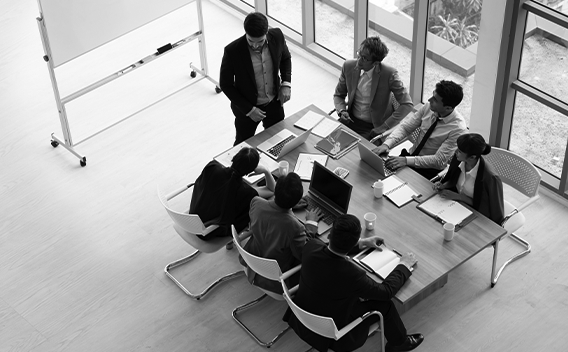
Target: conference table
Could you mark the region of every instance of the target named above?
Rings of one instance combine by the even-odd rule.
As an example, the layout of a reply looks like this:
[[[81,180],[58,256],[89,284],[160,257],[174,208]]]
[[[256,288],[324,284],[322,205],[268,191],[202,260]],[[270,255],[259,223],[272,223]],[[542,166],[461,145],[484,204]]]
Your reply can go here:
[[[481,214],[473,210],[477,217],[458,231],[451,242],[444,241],[443,236],[442,224],[416,207],[418,203],[414,201],[399,208],[385,197],[376,199],[371,185],[379,179],[379,173],[359,158],[358,147],[336,160],[329,157],[326,166],[333,171],[338,165],[351,171],[346,179],[353,187],[348,213],[358,217],[364,225],[363,215],[369,211],[378,214],[374,230],[363,229],[362,236],[367,237],[377,235],[383,238],[387,247],[396,249],[402,253],[413,252],[418,260],[411,277],[396,295],[394,301],[401,315],[446,283],[450,272],[486,248],[496,243],[506,234],[506,230]],[[247,143],[255,147],[284,128],[298,134],[304,131],[294,126],[295,122],[310,110],[325,116],[329,115],[313,104],[284,119],[279,123],[248,139]],[[397,171],[396,175],[407,183],[425,199],[434,193],[431,182],[409,168],[405,167]],[[306,142],[280,159],[288,161],[292,172],[300,153],[323,154],[313,146],[322,138],[312,134]],[[362,138],[360,142],[372,148],[371,142]],[[306,193],[310,182],[303,181],[303,185]],[[495,259],[491,270],[495,272]],[[340,127],[356,134],[345,126]],[[326,240],[327,235],[323,234],[322,239]]]

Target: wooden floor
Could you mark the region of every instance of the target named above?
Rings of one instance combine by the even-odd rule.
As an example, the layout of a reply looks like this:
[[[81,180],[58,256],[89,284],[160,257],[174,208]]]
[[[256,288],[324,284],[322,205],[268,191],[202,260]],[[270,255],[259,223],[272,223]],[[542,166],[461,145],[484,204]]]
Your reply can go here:
[[[0,0],[0,134],[0,351],[263,351],[231,318],[231,309],[261,295],[243,278],[234,279],[201,301],[191,301],[163,274],[164,265],[190,253],[192,249],[178,237],[156,196],[156,185],[168,190],[194,180],[205,163],[232,144],[234,130],[227,97],[215,94],[212,84],[205,79],[142,111],[117,126],[78,145],[77,150],[87,156],[88,166],[81,169],[77,159],[61,147],[54,149],[49,144],[51,132],[62,135],[35,18],[39,15],[36,1]],[[527,224],[519,233],[533,245],[532,254],[508,268],[495,288],[489,289],[492,250],[487,250],[450,274],[448,284],[402,317],[410,332],[423,332],[425,341],[418,351],[565,351],[568,309],[568,211],[565,203],[543,189],[541,199],[526,212]],[[71,130],[82,139],[119,117],[129,116],[158,97],[165,96],[189,82],[187,61],[199,61],[195,46],[152,63],[119,83],[108,85],[69,105]],[[332,96],[338,73],[308,58],[297,49],[293,49],[293,98],[285,107],[288,115],[313,102],[326,111],[332,107]],[[209,63],[213,78],[217,78],[223,46],[242,33],[242,20],[216,2],[203,2]],[[236,252],[224,250],[201,258],[175,272],[187,286],[199,288],[211,277],[239,268]],[[265,339],[284,326],[279,319],[286,306],[272,301],[244,315]],[[121,63],[118,53],[112,65],[97,57],[98,66],[81,62],[61,71],[67,91],[82,85],[81,79],[89,79]],[[271,350],[278,351],[304,351],[308,346],[290,331]],[[372,337],[360,351],[377,351],[377,337]],[[510,240],[500,247],[508,255],[516,248]]]

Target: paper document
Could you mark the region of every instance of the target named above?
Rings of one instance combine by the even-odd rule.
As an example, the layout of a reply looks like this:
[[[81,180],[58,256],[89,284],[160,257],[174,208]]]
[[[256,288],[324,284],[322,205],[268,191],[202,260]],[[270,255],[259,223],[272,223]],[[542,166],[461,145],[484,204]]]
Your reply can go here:
[[[383,245],[379,246],[383,251],[379,251],[374,249],[368,249],[360,253],[356,256],[352,258],[368,271],[376,274],[383,280],[393,271],[400,262],[400,258],[398,254]]]
[[[383,195],[385,196],[399,207],[401,207],[406,204],[413,200],[412,196],[418,196],[419,194],[412,189],[406,182],[404,182],[395,175],[391,175],[383,180]]]
[[[413,143],[409,140],[407,140],[402,143],[390,149],[389,154],[391,156],[399,156],[401,153],[402,149],[407,149],[407,151],[410,151],[410,149],[413,145]]]
[[[293,125],[297,127],[306,130],[308,130],[312,128],[322,121],[322,120],[326,118],[326,116],[322,115],[310,110]]]
[[[436,194],[419,205],[418,207],[433,217],[438,218],[444,223],[448,222],[457,225],[461,224],[464,220],[474,213],[458,202],[441,197],[439,194]]]
[[[319,162],[320,164],[325,166],[327,162],[327,155],[316,154],[312,154],[300,153],[294,169],[294,172],[299,175],[302,180],[309,181],[311,178],[314,162],[315,161]]]
[[[337,121],[333,120],[329,118],[325,118],[312,130],[312,134],[314,134],[322,138],[324,138],[328,136],[341,125],[341,123]]]

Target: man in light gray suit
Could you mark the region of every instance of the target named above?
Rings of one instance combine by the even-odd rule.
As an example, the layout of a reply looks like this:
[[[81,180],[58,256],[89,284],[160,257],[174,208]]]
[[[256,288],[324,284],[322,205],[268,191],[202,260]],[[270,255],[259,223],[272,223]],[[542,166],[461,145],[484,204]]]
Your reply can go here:
[[[388,52],[387,46],[377,36],[367,38],[362,42],[356,60],[345,60],[334,95],[334,104],[341,122],[365,138],[370,139],[396,126],[413,108],[412,100],[398,74],[397,70],[392,67],[382,63]],[[396,101],[396,104],[391,103],[391,91]],[[393,105],[399,105],[395,110]],[[347,96],[348,102],[344,101]]]

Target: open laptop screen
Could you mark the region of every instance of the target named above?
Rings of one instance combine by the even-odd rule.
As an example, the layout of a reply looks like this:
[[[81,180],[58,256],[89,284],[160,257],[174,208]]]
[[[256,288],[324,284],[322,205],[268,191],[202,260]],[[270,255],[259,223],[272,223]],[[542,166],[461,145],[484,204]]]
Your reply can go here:
[[[314,165],[309,190],[324,201],[338,210],[343,213],[347,213],[352,189],[352,185],[347,182],[318,162],[314,162]]]

